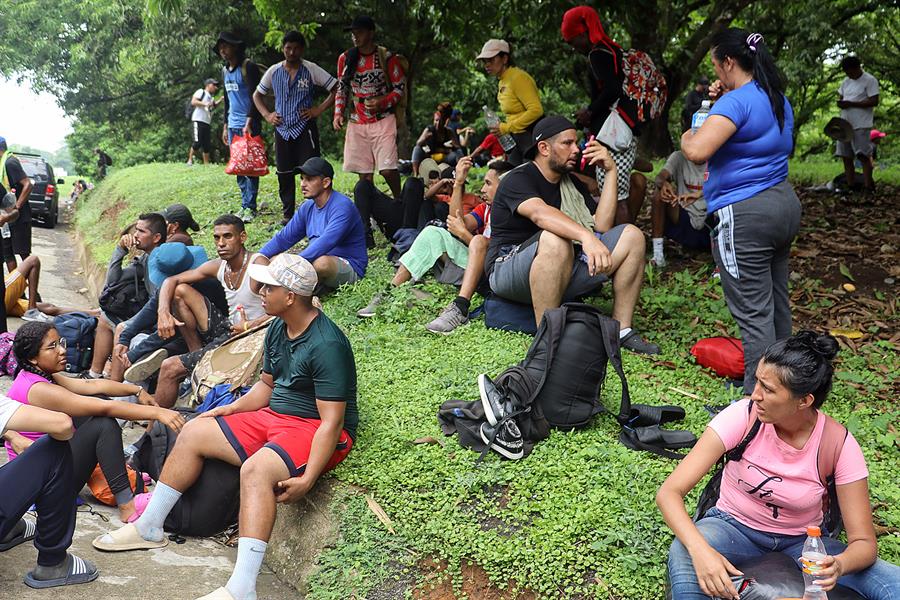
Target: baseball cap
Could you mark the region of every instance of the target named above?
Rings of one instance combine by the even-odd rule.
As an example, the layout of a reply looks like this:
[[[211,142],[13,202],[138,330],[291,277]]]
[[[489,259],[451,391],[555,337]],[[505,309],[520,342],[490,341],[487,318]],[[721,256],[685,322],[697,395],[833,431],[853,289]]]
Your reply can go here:
[[[170,223],[178,223],[186,229],[199,230],[199,226],[192,216],[191,212],[184,204],[174,204],[159,213]]]
[[[298,255],[285,252],[276,256],[268,265],[252,264],[248,265],[248,275],[255,281],[272,286],[283,287],[289,291],[302,296],[312,296],[318,282],[317,274],[310,262]]]
[[[158,287],[169,277],[200,266],[209,259],[203,246],[187,246],[180,242],[165,242],[152,251],[148,260],[148,272],[150,280]]]
[[[510,46],[505,40],[497,39],[490,39],[484,44],[480,53],[475,60],[488,59],[492,58],[501,52],[503,53],[510,54]]]
[[[334,178],[334,171],[332,165],[326,160],[320,157],[312,157],[307,159],[299,169],[301,173],[308,176]]]
[[[211,84],[219,85],[219,81],[217,79],[213,78],[209,78],[204,81],[204,86]]]
[[[853,126],[847,121],[839,117],[833,117],[826,125],[824,128],[824,133],[833,140],[847,143],[851,141],[853,137]]]
[[[374,31],[376,27],[374,19],[368,15],[359,15],[353,19],[350,25],[344,27],[344,31],[351,31],[355,29],[361,29]]]
[[[241,39],[232,33],[222,31],[224,32],[220,32],[215,43],[212,47],[212,51],[215,55],[219,53],[219,47],[221,43],[226,43],[239,48],[245,48],[245,43]]]
[[[870,141],[873,141],[877,139],[886,137],[887,134],[879,130],[875,129],[874,129],[870,131]]]
[[[560,133],[571,129],[575,131],[576,127],[570,120],[562,116],[547,116],[540,120],[535,126],[533,130],[533,138],[531,147],[525,153],[526,158],[533,158],[536,152],[538,143],[543,140],[550,138]]]

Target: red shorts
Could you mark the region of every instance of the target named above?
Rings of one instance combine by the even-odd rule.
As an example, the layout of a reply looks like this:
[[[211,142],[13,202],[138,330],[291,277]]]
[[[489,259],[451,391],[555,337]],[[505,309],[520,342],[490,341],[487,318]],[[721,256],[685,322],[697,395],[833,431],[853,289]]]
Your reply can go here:
[[[317,419],[305,418],[277,413],[266,407],[256,411],[240,413],[215,418],[229,442],[237,453],[242,463],[263,447],[268,447],[277,453],[284,461],[292,477],[302,475],[305,471],[314,434],[322,422]],[[331,470],[344,459],[352,448],[353,442],[347,431],[342,430],[335,451],[325,467],[325,471]]]

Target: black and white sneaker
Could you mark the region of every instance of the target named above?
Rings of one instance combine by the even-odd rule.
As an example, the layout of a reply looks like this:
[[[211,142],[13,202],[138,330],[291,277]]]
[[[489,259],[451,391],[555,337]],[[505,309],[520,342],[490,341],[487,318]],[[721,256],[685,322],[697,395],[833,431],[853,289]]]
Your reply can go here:
[[[505,397],[496,387],[491,379],[485,374],[478,375],[478,385],[481,399],[485,414],[488,421],[491,426],[496,426],[503,418],[507,414]]]
[[[524,449],[522,435],[517,425],[513,419],[508,419],[501,424],[499,430],[487,423],[482,423],[480,430],[480,436],[485,444],[489,445],[490,449],[504,457],[513,460],[521,459],[524,455]]]

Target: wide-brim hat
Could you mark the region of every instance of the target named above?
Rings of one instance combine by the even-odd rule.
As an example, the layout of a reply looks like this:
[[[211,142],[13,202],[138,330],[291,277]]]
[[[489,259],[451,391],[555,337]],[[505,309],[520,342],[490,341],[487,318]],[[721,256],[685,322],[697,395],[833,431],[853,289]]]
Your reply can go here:
[[[830,138],[836,141],[847,143],[851,142],[853,138],[853,127],[848,121],[839,117],[834,117],[828,122],[824,128],[824,133]]]

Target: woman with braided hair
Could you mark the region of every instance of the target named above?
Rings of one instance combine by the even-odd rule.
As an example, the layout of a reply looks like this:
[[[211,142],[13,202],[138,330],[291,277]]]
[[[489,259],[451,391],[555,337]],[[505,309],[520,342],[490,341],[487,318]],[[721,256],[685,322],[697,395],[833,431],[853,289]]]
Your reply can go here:
[[[764,350],[776,341],[791,336],[792,322],[788,291],[789,255],[791,244],[799,229],[801,205],[788,180],[788,157],[792,151],[793,109],[784,94],[785,86],[761,35],[730,27],[713,36],[711,58],[718,79],[710,86],[709,96],[716,101],[703,125],[696,132],[688,131],[682,136],[681,149],[687,159],[697,164],[709,163],[703,193],[707,203],[707,213],[715,219],[712,247],[727,304],[740,329],[744,351],[744,395],[752,393],[756,382],[756,366]]]
[[[712,597],[737,600],[739,596],[730,577],[741,576],[740,565],[770,552],[780,552],[799,560],[809,527],[823,523],[825,500],[832,483],[848,540],[846,544],[821,532],[826,555],[820,562],[816,580],[824,591],[831,591],[838,584],[851,589],[868,600],[897,600],[900,596],[900,567],[877,558],[877,545],[868,490],[868,472],[861,448],[851,433],[821,411],[831,388],[838,345],[834,337],[805,330],[767,347],[756,369],[756,386],[750,399],[737,402],[717,414],[694,447],[661,486],[655,498],[663,517],[675,535],[668,561],[672,599],[696,600]],[[733,457],[725,463],[717,503],[695,524],[685,509],[684,499],[725,453]],[[828,488],[820,479],[819,453],[834,455]],[[737,446],[744,446],[740,457],[730,454]]]
[[[122,522],[129,522],[139,517],[126,471],[121,432],[116,418],[132,421],[157,420],[178,431],[184,424],[184,418],[177,412],[158,407],[153,397],[137,385],[101,379],[82,379],[65,376],[66,344],[52,324],[44,322],[27,322],[18,330],[12,348],[20,368],[7,395],[18,402],[63,413],[72,417],[76,430],[70,441],[74,466],[73,481],[76,495],[85,484],[98,463],[115,497]],[[3,435],[11,461],[40,437],[40,433],[8,431]],[[137,395],[138,404],[99,398],[98,395],[115,396]]]

